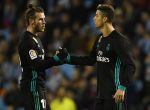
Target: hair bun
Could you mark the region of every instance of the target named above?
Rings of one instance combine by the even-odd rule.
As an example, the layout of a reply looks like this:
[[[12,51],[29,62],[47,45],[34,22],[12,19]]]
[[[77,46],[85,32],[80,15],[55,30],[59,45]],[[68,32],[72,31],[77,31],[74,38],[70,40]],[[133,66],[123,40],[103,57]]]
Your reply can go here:
[[[29,3],[31,4],[28,4],[28,8],[31,9],[33,8],[33,4]]]

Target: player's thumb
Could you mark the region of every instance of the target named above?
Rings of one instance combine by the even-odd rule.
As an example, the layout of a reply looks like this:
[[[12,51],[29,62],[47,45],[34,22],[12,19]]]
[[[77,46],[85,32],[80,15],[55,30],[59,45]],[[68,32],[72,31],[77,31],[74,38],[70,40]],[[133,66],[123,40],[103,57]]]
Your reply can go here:
[[[116,97],[116,94],[111,96],[114,98]]]

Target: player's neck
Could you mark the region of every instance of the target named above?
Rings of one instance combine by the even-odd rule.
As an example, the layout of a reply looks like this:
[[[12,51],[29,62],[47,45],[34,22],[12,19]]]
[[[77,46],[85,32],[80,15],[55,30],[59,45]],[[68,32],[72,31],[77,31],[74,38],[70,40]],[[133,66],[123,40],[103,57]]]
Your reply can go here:
[[[36,32],[35,31],[32,27],[28,26],[27,29],[27,31],[31,33],[36,36],[38,36],[38,33]]]
[[[101,33],[102,31],[103,37],[105,37],[109,36],[112,31],[115,30],[111,23],[108,23],[104,25],[102,29],[100,29]]]

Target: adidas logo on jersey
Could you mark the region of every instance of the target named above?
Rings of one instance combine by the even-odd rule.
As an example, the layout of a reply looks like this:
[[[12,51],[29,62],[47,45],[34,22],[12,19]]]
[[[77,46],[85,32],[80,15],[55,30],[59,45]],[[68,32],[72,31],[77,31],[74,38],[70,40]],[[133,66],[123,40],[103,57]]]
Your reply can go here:
[[[109,58],[105,57],[97,56],[97,61],[102,62],[109,62],[110,61]]]
[[[110,61],[109,58],[105,57],[102,57],[103,53],[103,52],[99,50],[98,53],[97,57],[97,61],[102,62],[109,62]]]

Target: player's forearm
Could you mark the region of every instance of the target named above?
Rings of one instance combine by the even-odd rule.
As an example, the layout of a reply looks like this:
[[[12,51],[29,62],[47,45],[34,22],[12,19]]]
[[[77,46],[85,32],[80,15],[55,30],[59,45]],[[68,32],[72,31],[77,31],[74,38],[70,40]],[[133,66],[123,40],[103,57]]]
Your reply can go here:
[[[49,57],[49,59],[43,60],[39,60],[39,59],[32,62],[32,67],[36,69],[37,70],[44,70],[49,68],[53,66],[61,65],[61,63],[60,62],[56,62],[53,58],[54,57]]]
[[[122,65],[123,66],[121,71],[120,74],[120,80],[121,84],[119,85],[122,85],[126,87],[128,86],[132,78],[134,73],[135,73],[135,66],[134,59],[132,55],[132,53],[131,44],[126,40],[122,40],[122,43],[119,42],[116,48],[118,49],[116,50],[119,57],[121,61]]]
[[[90,56],[70,56],[70,61],[66,63],[69,63],[67,64],[78,65],[87,65],[91,66],[94,65],[95,61],[96,61],[94,57],[93,58]]]
[[[122,90],[125,91],[132,79],[133,75],[135,72],[135,65],[133,61],[133,59],[132,61],[130,56],[128,60],[124,60],[122,63],[123,67],[120,72],[120,76],[119,74],[120,79],[119,77],[120,82],[117,87],[117,88]]]
[[[122,85],[127,87],[131,81],[133,76],[135,72],[135,64],[133,63],[126,65],[123,67],[125,68],[123,72],[123,76],[122,74],[121,76],[120,80],[121,78],[121,83]]]

